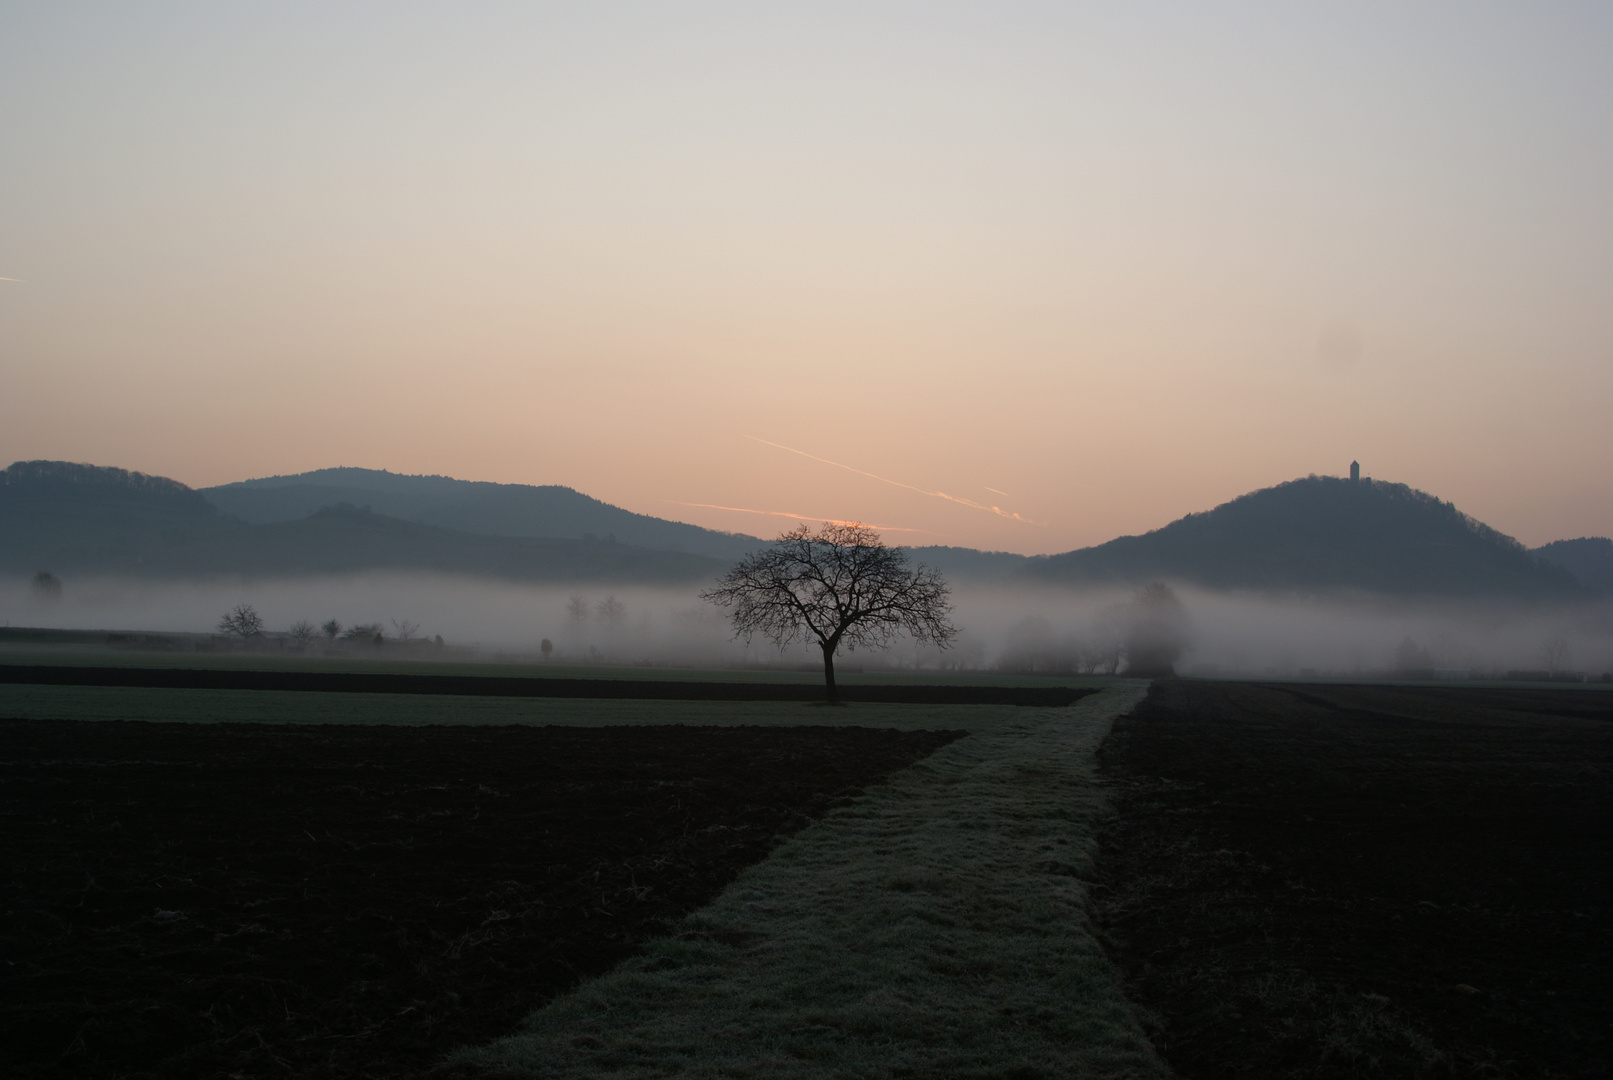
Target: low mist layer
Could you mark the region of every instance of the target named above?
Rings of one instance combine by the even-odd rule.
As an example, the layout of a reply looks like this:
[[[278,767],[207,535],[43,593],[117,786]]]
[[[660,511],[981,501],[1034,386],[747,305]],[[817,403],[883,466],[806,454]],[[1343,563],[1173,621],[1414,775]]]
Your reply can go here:
[[[1350,598],[1322,601],[1190,588],[1039,590],[964,585],[954,592],[959,642],[946,651],[901,644],[887,651],[842,656],[850,666],[1067,674],[1116,673],[1251,677],[1408,675],[1482,678],[1522,671],[1598,675],[1613,670],[1613,605],[1577,603],[1556,606],[1395,601]],[[0,579],[0,623],[13,627],[214,634],[226,612],[245,603],[261,616],[264,634],[250,648],[298,647],[285,636],[302,622],[311,650],[345,650],[404,640],[500,654],[546,655],[556,662],[727,666],[761,663],[816,665],[816,653],[803,647],[781,653],[764,642],[735,641],[723,613],[698,598],[699,588],[640,588],[529,585],[432,575],[369,574],[248,581],[160,582],[114,578],[70,579],[47,588],[27,578]]]

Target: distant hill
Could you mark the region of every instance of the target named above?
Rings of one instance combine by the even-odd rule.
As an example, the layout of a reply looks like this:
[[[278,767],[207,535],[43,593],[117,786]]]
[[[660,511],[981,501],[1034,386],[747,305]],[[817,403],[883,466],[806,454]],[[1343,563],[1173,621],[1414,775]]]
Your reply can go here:
[[[1586,595],[1579,582],[1559,565],[1541,560],[1514,540],[1456,510],[1453,505],[1401,484],[1313,476],[1250,493],[1203,513],[1190,514],[1158,530],[1059,555],[1032,559],[1025,570],[1027,578],[1076,584],[1115,583],[1138,584],[1155,578],[1209,587],[1310,592],[1354,591],[1396,595],[1503,596],[1537,599],[1568,599]]]
[[[566,488],[491,484],[354,469],[333,469],[194,491],[172,480],[115,469],[55,462],[20,462],[0,473],[0,573],[112,573],[176,578],[221,575],[331,574],[377,570],[414,570],[531,581],[685,584],[711,580],[762,541],[627,512]],[[950,547],[914,548],[911,553],[961,585],[1137,585],[1157,579],[1212,588],[1570,600],[1613,591],[1613,541],[1598,538],[1558,542],[1534,552],[1432,496],[1398,484],[1313,477],[1258,491],[1148,533],[1058,555],[1031,557]]]
[[[1533,550],[1533,554],[1544,560],[1567,570],[1584,586],[1608,596],[1613,596],[1613,539],[1600,537],[1556,541]]]
[[[305,518],[321,508],[344,503],[415,523],[492,536],[582,540],[590,537],[659,550],[680,551],[726,559],[739,557],[759,545],[755,537],[725,533],[626,511],[563,486],[536,486],[460,480],[441,476],[413,476],[360,468],[332,468],[294,475],[244,481],[199,490],[219,511],[251,524],[281,523]]]
[[[913,561],[925,564],[941,572],[948,580],[981,584],[1012,583],[1034,561],[1032,557],[997,551],[986,552],[975,549],[947,546],[927,546],[908,549]]]
[[[186,548],[218,534],[221,524],[216,509],[192,489],[172,480],[119,469],[45,461],[19,462],[0,472],[0,571],[19,573],[94,566],[140,567],[147,551]]]
[[[482,535],[407,521],[347,505],[327,507],[295,521],[254,524],[224,516],[200,494],[174,481],[121,470],[56,462],[24,462],[0,472],[0,573],[113,574],[177,578],[220,575],[264,576],[389,570],[438,572],[530,581],[584,581],[606,583],[679,584],[711,580],[728,566],[728,561],[694,553],[659,550],[603,539],[554,539]]]

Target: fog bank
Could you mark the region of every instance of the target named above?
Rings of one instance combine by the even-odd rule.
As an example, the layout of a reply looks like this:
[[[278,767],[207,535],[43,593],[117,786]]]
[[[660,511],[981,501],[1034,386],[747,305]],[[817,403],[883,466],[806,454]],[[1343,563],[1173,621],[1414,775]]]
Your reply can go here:
[[[728,666],[749,663],[814,664],[818,653],[802,645],[782,654],[764,642],[735,642],[723,614],[698,598],[698,588],[557,587],[427,575],[368,574],[351,576],[248,581],[158,582],[103,578],[64,581],[59,595],[43,595],[25,578],[0,579],[0,624],[12,627],[210,633],[227,610],[240,603],[255,607],[270,635],[285,633],[298,621],[377,627],[388,641],[404,634],[488,653],[538,655],[546,638],[556,661]],[[1346,676],[1433,672],[1478,678],[1518,670],[1582,671],[1594,676],[1613,669],[1613,605],[1606,603],[1549,608],[1467,602],[1418,602],[1360,598],[1298,599],[1175,587],[1172,629],[1178,673],[1233,677]],[[1058,674],[1129,670],[1140,610],[1134,589],[1024,590],[964,584],[954,589],[958,643],[946,652],[900,643],[886,652],[841,654],[844,666],[1034,671]]]

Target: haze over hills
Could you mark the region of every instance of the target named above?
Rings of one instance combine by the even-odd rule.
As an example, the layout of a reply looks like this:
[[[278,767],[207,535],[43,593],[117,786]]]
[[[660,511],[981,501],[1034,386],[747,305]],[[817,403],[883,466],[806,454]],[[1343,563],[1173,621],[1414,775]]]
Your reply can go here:
[[[617,542],[659,550],[682,551],[726,559],[737,558],[758,545],[756,537],[720,532],[624,510],[560,485],[537,486],[461,480],[443,476],[415,476],[361,468],[328,468],[300,474],[255,479],[202,489],[198,493],[223,512],[251,524],[290,522],[308,517],[319,509],[345,503],[405,521],[491,536],[558,539],[613,538]]]
[[[296,520],[253,524],[225,516],[201,494],[173,481],[115,469],[55,462],[25,462],[0,472],[0,573],[29,574],[39,571],[166,578],[338,574],[380,570],[408,570],[493,577],[519,581],[580,581],[665,584],[710,580],[729,562],[701,554],[645,547],[608,540],[485,535],[420,524],[349,506],[326,506]]]
[[[119,574],[162,578],[353,573],[374,570],[412,570],[523,581],[679,584],[709,581],[760,540],[632,513],[563,487],[490,484],[358,469],[331,469],[194,490],[174,481],[115,469],[55,462],[20,462],[0,473],[0,573]],[[1573,600],[1613,590],[1613,541],[1599,538],[1561,541],[1534,552],[1434,497],[1399,484],[1312,477],[1254,492],[1148,533],[1058,555],[1030,557],[950,547],[914,548],[913,554],[963,585],[1137,585],[1156,579],[1211,588],[1290,592]]]

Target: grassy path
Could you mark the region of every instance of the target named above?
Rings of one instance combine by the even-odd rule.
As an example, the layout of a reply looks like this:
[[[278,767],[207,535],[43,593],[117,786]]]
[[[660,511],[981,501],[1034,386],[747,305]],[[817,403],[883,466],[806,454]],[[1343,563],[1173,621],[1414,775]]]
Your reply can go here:
[[[679,935],[654,942],[642,957],[535,1012],[519,1034],[466,1053],[465,1058],[542,1077],[1162,1077],[1166,1075],[1119,991],[1113,970],[1086,929],[1083,885],[1104,803],[1096,787],[1093,754],[1115,718],[1141,699],[1146,683],[1120,683],[1065,710],[1023,711],[951,745],[790,840],[685,923]]]

